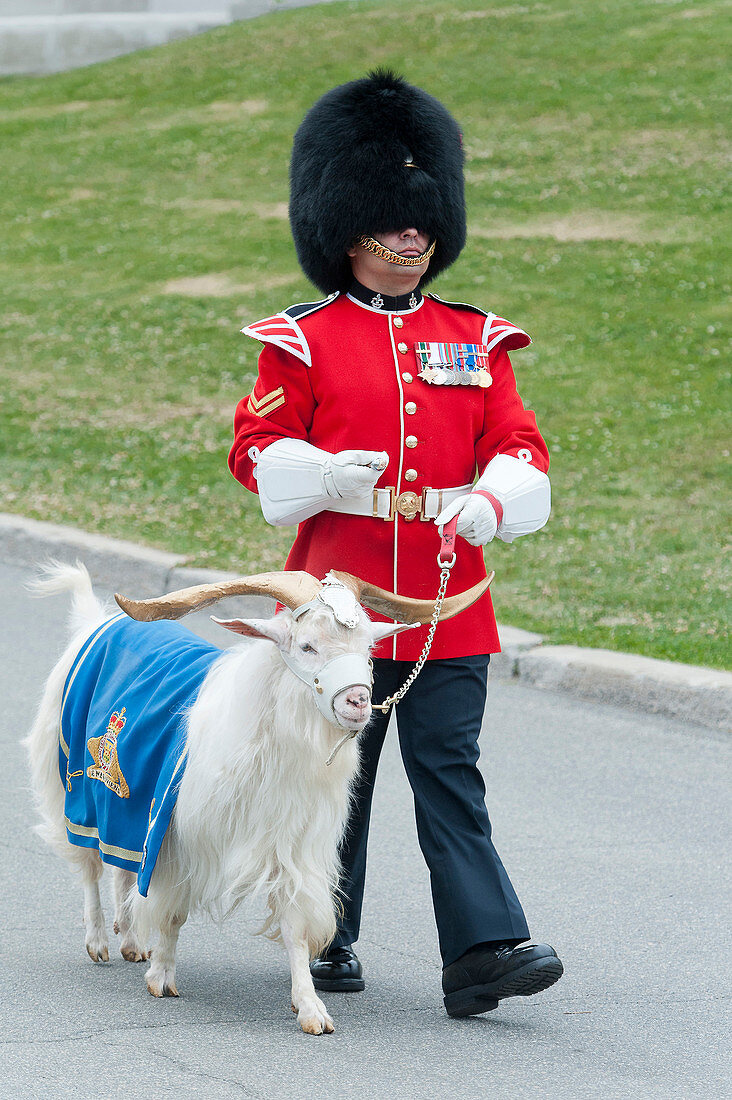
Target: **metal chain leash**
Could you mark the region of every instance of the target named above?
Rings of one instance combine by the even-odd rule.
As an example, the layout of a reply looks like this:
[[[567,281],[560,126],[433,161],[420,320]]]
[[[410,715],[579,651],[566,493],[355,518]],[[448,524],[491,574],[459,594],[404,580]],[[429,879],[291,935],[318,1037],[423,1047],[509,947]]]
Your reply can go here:
[[[392,705],[396,705],[404,696],[418,676],[430,652],[452,568],[455,558],[453,554],[453,560],[442,566],[441,571],[440,583],[425,645],[415,665],[404,684],[392,695],[388,697],[380,704],[372,704],[372,709],[387,714]]]

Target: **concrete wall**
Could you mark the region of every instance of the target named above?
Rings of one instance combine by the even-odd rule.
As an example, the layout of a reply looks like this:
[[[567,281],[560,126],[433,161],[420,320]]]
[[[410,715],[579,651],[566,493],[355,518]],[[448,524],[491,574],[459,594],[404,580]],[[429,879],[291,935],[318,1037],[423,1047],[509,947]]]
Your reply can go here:
[[[150,0],[0,0],[0,17],[14,16],[21,17],[55,16],[82,13],[137,12],[150,10]],[[205,7],[204,3],[198,2],[197,7]]]
[[[181,37],[193,35],[230,21],[229,8],[220,9],[165,13],[145,11],[124,11],[15,17],[11,16],[0,17],[0,75],[52,73],[110,59],[143,48],[157,46]]]
[[[250,18],[267,13],[331,0],[183,0],[0,0],[0,75],[41,74],[65,70],[105,60],[140,49],[160,45],[178,38],[193,35],[233,20]]]
[[[84,14],[148,12],[168,13],[183,12],[192,12],[204,13],[208,8],[227,9],[231,6],[225,1],[211,4],[203,0],[0,0],[0,17],[10,16],[21,17],[52,16]]]

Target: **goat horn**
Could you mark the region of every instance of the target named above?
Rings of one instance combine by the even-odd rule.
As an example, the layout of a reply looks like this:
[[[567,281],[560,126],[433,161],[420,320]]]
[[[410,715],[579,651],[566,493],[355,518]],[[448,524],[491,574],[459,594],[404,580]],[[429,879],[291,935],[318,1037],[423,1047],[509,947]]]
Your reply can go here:
[[[420,600],[396,594],[380,588],[348,573],[336,571],[332,571],[333,575],[352,590],[359,602],[385,617],[408,623],[430,623],[433,614],[435,604],[433,600]],[[452,617],[467,609],[485,593],[494,577],[493,570],[488,576],[470,589],[446,598],[443,603],[439,621],[443,621]]]
[[[115,593],[115,600],[122,610],[133,619],[145,622],[162,619],[178,619],[192,612],[213,604],[223,598],[239,595],[260,595],[274,598],[292,610],[313,599],[322,588],[321,582],[305,571],[281,571],[250,576],[229,581],[199,585],[172,592],[161,597],[143,600],[134,600]]]

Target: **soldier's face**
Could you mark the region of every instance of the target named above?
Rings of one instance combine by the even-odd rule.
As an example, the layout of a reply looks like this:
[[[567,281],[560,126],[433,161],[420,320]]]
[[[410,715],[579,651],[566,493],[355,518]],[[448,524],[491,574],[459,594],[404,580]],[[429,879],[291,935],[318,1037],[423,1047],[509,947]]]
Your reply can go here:
[[[368,287],[390,293],[396,292],[388,288],[398,283],[399,288],[396,293],[408,291],[415,288],[429,267],[429,258],[422,263],[412,266],[403,266],[393,261],[388,261],[369,252],[361,245],[356,242],[347,252],[356,279]],[[423,254],[429,247],[430,241],[428,236],[416,228],[409,227],[399,230],[375,235],[374,239],[391,251],[409,258],[415,258]]]

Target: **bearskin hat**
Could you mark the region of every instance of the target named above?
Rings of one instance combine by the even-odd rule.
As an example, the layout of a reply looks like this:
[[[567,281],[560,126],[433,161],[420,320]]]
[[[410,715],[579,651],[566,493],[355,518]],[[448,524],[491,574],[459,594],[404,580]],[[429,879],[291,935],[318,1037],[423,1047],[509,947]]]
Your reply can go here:
[[[438,100],[389,71],[378,70],[363,78],[334,88],[315,103],[296,132],[290,169],[290,221],[299,261],[306,275],[325,293],[347,290],[353,279],[346,251],[360,235],[372,236],[413,226],[437,242],[424,283],[452,264],[464,246],[466,234],[462,138],[456,121]]]

